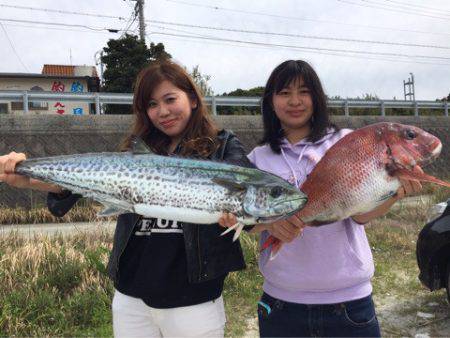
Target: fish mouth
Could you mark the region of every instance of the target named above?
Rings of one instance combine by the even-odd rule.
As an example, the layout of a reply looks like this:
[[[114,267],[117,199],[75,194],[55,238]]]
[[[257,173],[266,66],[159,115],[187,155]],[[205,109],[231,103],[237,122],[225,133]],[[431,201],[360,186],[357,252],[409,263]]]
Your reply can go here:
[[[280,202],[274,203],[273,206],[276,207],[283,204],[294,202],[300,201],[301,202],[305,202],[307,201],[307,197],[306,196],[304,197],[294,198],[286,200],[284,200]]]
[[[288,213],[286,213],[281,216],[281,215],[265,217],[260,217],[256,220],[259,222],[265,223],[278,221],[279,220],[288,218],[296,214],[298,210],[295,210]]]
[[[428,156],[424,158],[420,161],[420,165],[422,166],[426,166],[433,162],[440,154],[442,149],[442,143],[438,140],[429,145],[429,149],[434,149],[430,151]]]
[[[431,153],[433,158],[435,158],[439,156],[441,152],[442,148],[442,143],[440,142],[436,142],[438,143],[437,145]]]

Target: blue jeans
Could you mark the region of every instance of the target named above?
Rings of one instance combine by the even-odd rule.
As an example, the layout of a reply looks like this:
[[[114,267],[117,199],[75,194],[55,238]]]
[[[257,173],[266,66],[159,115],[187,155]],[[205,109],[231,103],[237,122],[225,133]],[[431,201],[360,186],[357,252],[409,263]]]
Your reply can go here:
[[[342,303],[334,304],[311,305],[305,304],[291,303],[274,298],[264,292],[258,306],[258,314],[260,337],[380,337],[380,330],[377,318],[375,312],[374,304],[371,296],[360,299]]]

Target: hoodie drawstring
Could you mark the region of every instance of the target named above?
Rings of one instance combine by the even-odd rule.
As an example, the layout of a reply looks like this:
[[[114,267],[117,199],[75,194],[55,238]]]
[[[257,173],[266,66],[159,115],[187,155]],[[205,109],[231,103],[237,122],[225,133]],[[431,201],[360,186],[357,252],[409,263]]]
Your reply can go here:
[[[295,180],[295,181],[294,185],[299,188],[299,185],[298,187],[299,181],[296,172],[290,163],[282,147],[281,146],[281,151],[283,158],[289,167],[293,176]],[[298,164],[301,160],[307,147],[307,145],[305,145],[301,151],[297,161]]]

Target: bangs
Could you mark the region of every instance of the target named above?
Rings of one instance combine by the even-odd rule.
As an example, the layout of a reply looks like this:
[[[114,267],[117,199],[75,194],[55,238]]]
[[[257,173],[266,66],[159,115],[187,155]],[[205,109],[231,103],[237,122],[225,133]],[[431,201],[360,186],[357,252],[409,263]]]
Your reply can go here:
[[[292,62],[287,64],[283,69],[281,69],[278,75],[275,80],[274,92],[277,94],[287,87],[292,83],[294,83],[297,81],[303,80],[304,84],[308,89],[312,89],[311,81],[309,73],[306,69],[296,62]]]

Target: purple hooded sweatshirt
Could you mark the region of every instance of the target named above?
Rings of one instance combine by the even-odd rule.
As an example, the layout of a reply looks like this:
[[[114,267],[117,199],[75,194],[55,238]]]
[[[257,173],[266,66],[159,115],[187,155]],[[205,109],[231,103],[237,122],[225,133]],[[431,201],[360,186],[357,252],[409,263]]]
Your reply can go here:
[[[303,234],[289,243],[285,243],[274,260],[269,260],[269,250],[265,250],[259,257],[259,266],[264,278],[263,290],[273,297],[290,302],[306,304],[331,304],[363,298],[371,294],[372,288],[370,280],[374,272],[373,258],[363,226],[349,218],[344,220],[318,227],[305,227]],[[281,154],[275,154],[268,145],[257,147],[247,156],[257,168],[277,175],[293,184],[300,186],[328,149],[351,130],[344,129],[337,132],[330,130],[328,134],[318,141],[314,143],[303,140],[295,144],[290,144],[285,138],[281,145]],[[268,236],[268,232],[264,231],[260,236],[263,243]]]

